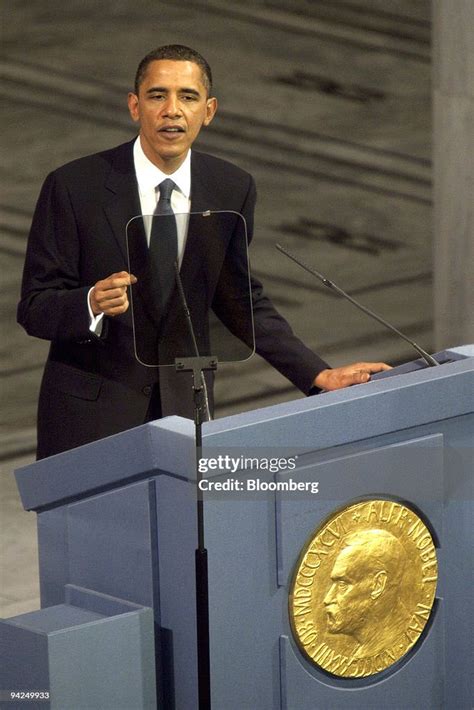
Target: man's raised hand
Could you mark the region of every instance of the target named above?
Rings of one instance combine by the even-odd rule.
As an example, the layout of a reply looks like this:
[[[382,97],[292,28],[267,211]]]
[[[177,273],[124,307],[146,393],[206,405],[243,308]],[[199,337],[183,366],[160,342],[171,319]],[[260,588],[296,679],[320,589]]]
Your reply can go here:
[[[115,316],[126,312],[129,306],[127,291],[127,287],[137,282],[136,276],[125,271],[122,271],[111,275],[105,279],[99,281],[95,284],[90,293],[90,304],[92,311],[96,316],[102,314],[109,316]]]

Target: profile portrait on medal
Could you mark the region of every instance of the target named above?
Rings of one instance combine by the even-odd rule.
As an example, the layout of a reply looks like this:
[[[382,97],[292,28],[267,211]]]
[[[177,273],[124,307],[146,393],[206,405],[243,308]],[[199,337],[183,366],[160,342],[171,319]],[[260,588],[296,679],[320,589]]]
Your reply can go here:
[[[331,570],[328,589],[323,599],[328,635],[345,635],[353,641],[353,647],[348,651],[354,659],[376,655],[391,645],[409,624],[410,618],[409,604],[411,576],[405,574],[405,563],[406,555],[401,542],[389,532],[381,529],[370,529],[348,535],[342,542],[340,551]]]
[[[398,501],[386,499],[371,499],[351,504],[327,518],[308,539],[297,563],[289,597],[290,622],[295,640],[300,649],[314,665],[338,677],[359,678],[374,675],[391,667],[414,647],[427,626],[435,603],[438,569],[435,545],[430,531],[414,509]]]

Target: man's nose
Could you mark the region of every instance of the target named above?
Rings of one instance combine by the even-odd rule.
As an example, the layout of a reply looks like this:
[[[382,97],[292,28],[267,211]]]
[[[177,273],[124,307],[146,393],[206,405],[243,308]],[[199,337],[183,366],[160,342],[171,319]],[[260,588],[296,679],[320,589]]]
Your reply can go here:
[[[332,585],[328,591],[326,595],[323,600],[323,602],[326,606],[331,604],[334,600],[334,591],[335,585]]]
[[[179,104],[178,97],[170,95],[167,99],[163,108],[163,113],[165,116],[174,117],[181,115],[181,109]]]

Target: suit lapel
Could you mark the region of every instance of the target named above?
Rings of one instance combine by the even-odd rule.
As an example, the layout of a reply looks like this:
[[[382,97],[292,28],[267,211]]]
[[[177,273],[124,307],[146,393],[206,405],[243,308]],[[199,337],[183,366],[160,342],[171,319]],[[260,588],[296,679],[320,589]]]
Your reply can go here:
[[[144,340],[149,332],[149,323],[157,324],[150,295],[150,276],[148,247],[141,212],[141,207],[133,157],[134,140],[118,148],[114,155],[110,171],[105,182],[106,194],[103,208],[118,246],[124,257],[128,270],[137,277],[138,283],[133,288],[133,315],[138,341],[137,347],[144,353],[149,351],[149,343]],[[152,362],[156,360],[156,355],[151,357]]]
[[[212,182],[212,178],[203,167],[201,157],[199,153],[191,152],[191,212],[204,212],[208,210],[220,209],[215,203],[215,195],[216,191],[213,187]],[[202,256],[202,246],[200,242],[202,235],[199,230],[192,228],[188,230],[186,246],[180,271],[183,285],[191,285],[200,267],[200,256]],[[197,218],[190,219],[190,228],[194,220],[195,223]]]
[[[133,141],[122,146],[117,150],[105,183],[106,193],[106,198],[103,206],[106,216],[118,245],[128,264],[127,233],[127,225],[132,218],[141,214],[141,210],[133,159]],[[143,229],[141,229],[143,242],[135,246],[141,250],[146,249],[146,241]],[[137,234],[139,230],[135,228],[133,233]]]

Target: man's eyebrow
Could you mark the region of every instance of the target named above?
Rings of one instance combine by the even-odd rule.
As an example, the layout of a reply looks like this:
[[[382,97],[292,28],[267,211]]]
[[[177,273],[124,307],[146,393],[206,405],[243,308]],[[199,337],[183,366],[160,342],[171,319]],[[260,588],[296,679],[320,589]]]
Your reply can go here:
[[[199,97],[202,94],[198,90],[191,88],[185,87],[178,89],[178,93],[192,94]],[[169,89],[162,87],[150,87],[146,92],[147,94],[156,93],[169,93]]]
[[[185,87],[181,89],[180,88],[179,92],[182,93],[190,94],[198,96],[202,95],[200,94],[202,93],[197,90],[192,88],[187,88]]]
[[[338,573],[334,574],[331,574],[330,577],[332,581],[345,581],[350,582],[350,579],[346,573]]]

